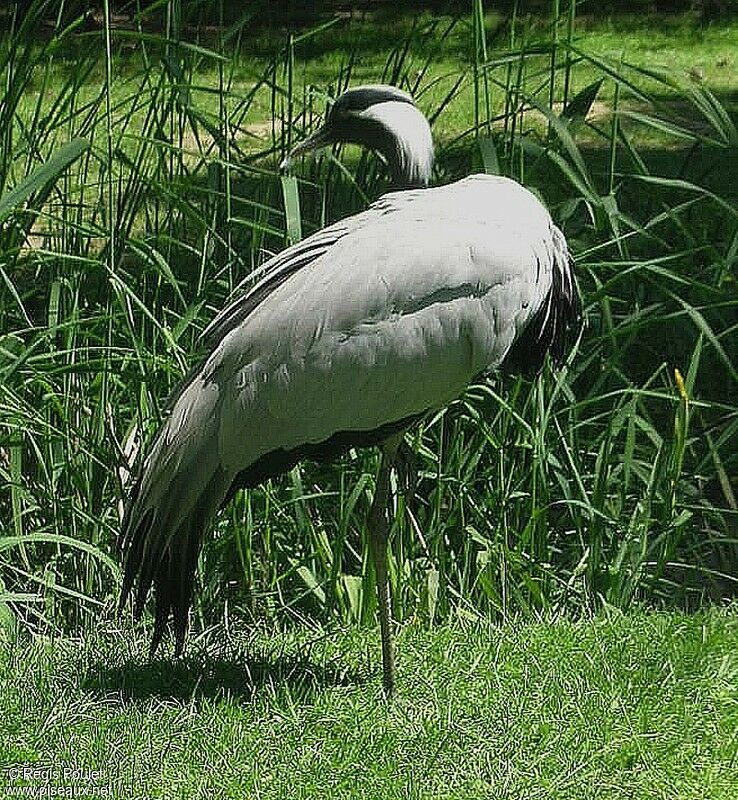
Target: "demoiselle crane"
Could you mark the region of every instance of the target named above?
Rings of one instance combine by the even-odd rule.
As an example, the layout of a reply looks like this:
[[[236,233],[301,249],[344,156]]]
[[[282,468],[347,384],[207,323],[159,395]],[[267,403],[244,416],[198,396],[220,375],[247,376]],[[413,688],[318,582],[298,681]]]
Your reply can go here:
[[[504,177],[476,175],[445,186],[387,193],[365,211],[337,222],[279,253],[260,268],[258,282],[229,303],[203,332],[210,352],[176,392],[171,411],[148,451],[130,495],[120,534],[126,562],[120,606],[134,593],[134,614],[140,617],[152,585],[156,603],[151,653],[155,651],[172,616],[177,654],[183,649],[200,543],[218,510],[242,487],[253,487],[290,469],[303,458],[330,460],[352,447],[380,446],[381,458],[368,524],[378,594],[385,692],[390,696],[395,684],[387,563],[387,541],[392,519],[390,477],[403,433],[421,418],[455,400],[474,379],[491,370],[538,372],[548,352],[555,363],[565,358],[579,329],[580,305],[565,239],[538,198],[517,183]],[[293,150],[290,157],[339,141],[357,142],[380,152],[398,185],[424,187],[429,182],[434,155],[429,125],[409,95],[391,86],[368,86],[349,90],[335,101],[322,127]]]

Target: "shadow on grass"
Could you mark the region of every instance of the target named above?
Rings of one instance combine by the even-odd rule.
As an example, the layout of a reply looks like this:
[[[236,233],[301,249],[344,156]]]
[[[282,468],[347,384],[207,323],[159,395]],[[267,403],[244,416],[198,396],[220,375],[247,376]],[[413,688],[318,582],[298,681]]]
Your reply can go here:
[[[272,695],[280,691],[287,691],[292,698],[304,700],[327,688],[360,686],[370,681],[369,669],[349,669],[339,664],[323,664],[307,656],[276,655],[272,657],[258,656],[239,658],[215,658],[202,654],[177,660],[161,659],[150,661],[133,660],[116,665],[100,660],[91,663],[81,681],[81,690],[97,695],[109,697],[111,693],[119,694],[125,704],[150,698],[196,701],[205,698],[234,698],[247,701],[254,699],[262,692]]]

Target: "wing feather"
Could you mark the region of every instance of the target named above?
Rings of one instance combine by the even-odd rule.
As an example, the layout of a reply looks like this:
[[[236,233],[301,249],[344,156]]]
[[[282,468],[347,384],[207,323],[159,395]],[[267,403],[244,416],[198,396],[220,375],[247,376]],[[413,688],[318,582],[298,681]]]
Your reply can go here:
[[[255,271],[234,290],[234,297],[223,310],[219,312],[201,334],[201,338],[211,345],[218,342],[231,330],[241,324],[262,301],[293,274],[327,253],[336,242],[350,231],[351,226],[344,223],[338,223],[290,247],[270,259]],[[252,285],[246,288],[247,283]]]

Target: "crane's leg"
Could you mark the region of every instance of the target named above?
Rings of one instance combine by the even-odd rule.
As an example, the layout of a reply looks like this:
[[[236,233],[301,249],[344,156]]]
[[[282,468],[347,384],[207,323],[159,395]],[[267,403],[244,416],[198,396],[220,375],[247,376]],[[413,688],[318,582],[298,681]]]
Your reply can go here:
[[[392,499],[390,487],[390,473],[395,461],[397,450],[402,439],[402,434],[397,434],[384,442],[382,446],[382,455],[372,505],[369,513],[368,524],[370,544],[374,565],[378,597],[383,666],[383,684],[386,697],[391,699],[395,688],[395,670],[391,624],[390,592],[387,571],[387,544],[391,525]]]

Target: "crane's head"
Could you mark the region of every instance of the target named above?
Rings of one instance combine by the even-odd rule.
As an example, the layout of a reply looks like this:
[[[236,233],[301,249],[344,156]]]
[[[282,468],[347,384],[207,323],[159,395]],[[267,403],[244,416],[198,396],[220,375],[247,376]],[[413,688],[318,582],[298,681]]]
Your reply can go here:
[[[379,153],[391,170],[394,183],[401,188],[423,187],[428,185],[431,176],[434,155],[431,131],[428,121],[408,93],[390,85],[366,85],[347,90],[335,100],[328,111],[323,125],[309,137],[295,146],[280,166],[283,170],[289,169],[293,160],[298,156],[340,142],[352,143],[367,147]]]

